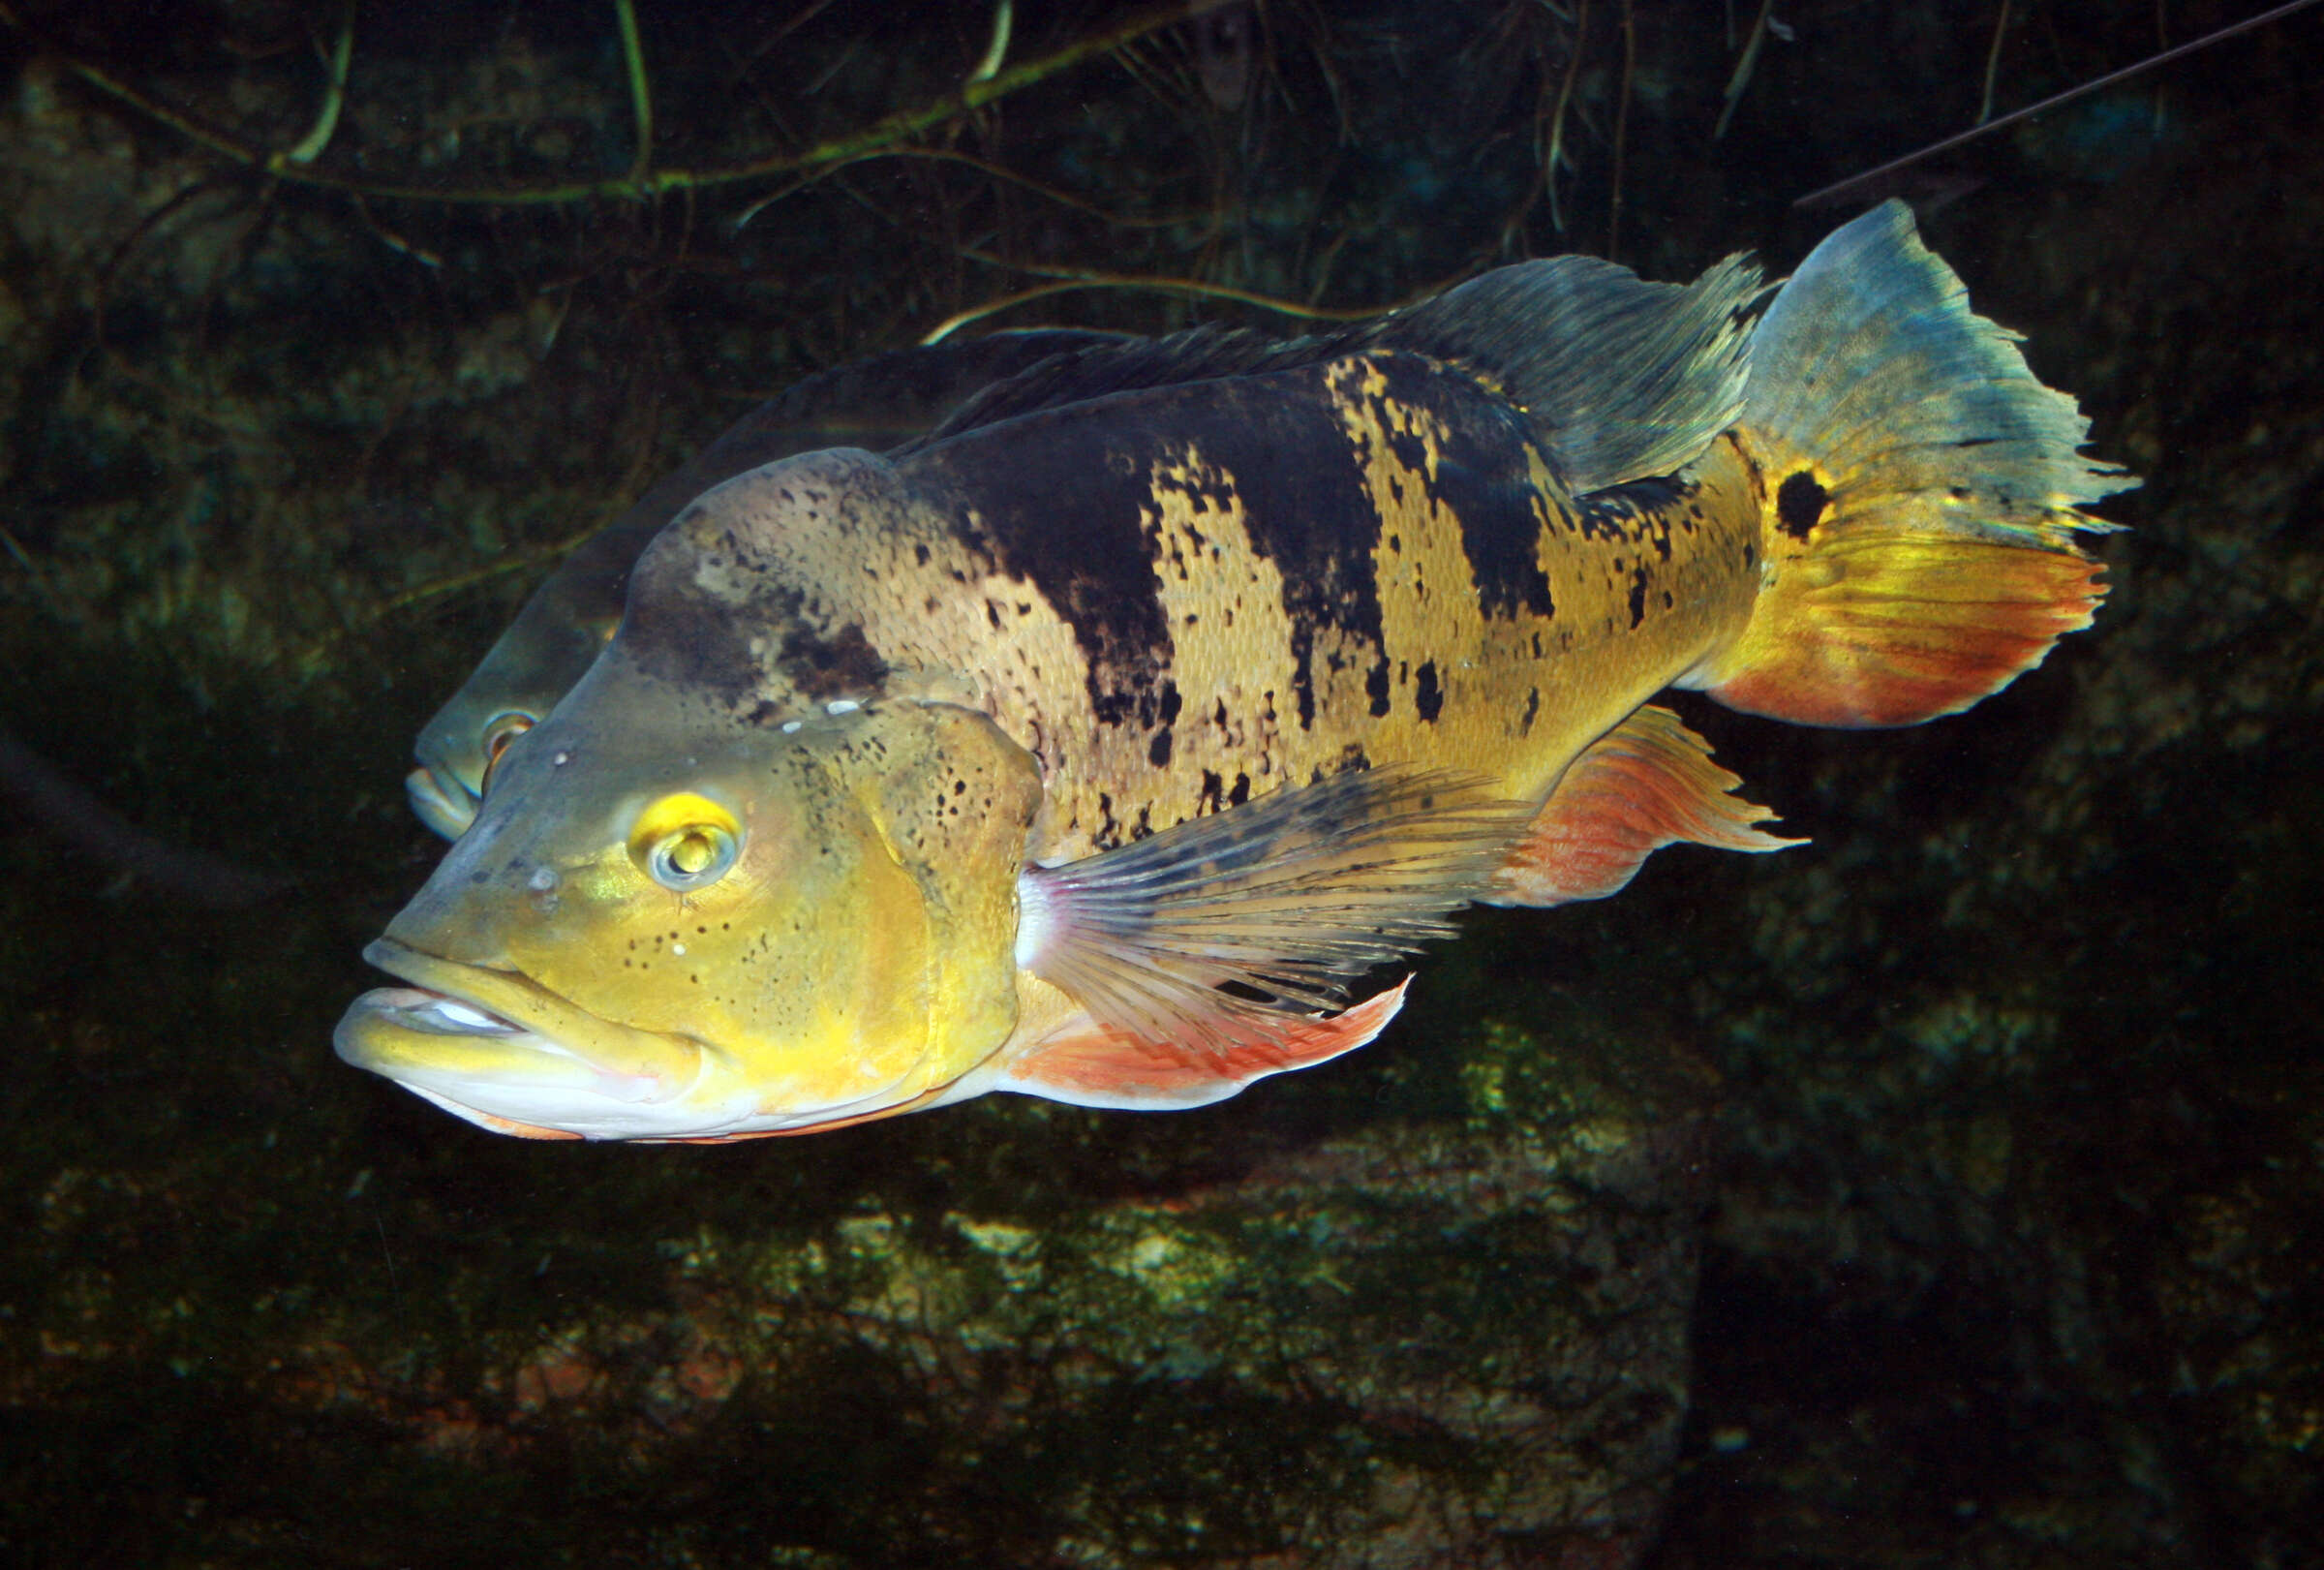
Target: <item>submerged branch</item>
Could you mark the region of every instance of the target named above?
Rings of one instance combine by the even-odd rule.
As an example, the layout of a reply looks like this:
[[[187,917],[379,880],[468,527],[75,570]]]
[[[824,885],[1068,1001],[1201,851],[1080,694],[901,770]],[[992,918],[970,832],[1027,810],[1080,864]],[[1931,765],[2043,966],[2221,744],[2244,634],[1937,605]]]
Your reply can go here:
[[[1088,289],[1148,291],[1233,301],[1304,321],[1328,323],[1367,322],[1429,298],[1458,281],[1458,277],[1437,281],[1398,302],[1384,306],[1320,307],[1238,288],[1177,276],[1153,274],[1116,274],[1014,262],[963,247],[957,253],[968,260],[1055,280],[984,302],[946,319],[920,338],[921,345],[934,345],[964,325],[1017,305],[1060,293]]]
[[[99,66],[57,50],[58,61],[84,81],[222,159],[298,184],[374,200],[494,206],[558,205],[603,200],[634,200],[673,192],[696,191],[803,172],[864,156],[952,121],[1161,29],[1207,15],[1242,0],[1159,0],[1057,49],[965,82],[951,92],[810,147],[713,169],[636,168],[622,176],[534,185],[476,187],[415,185],[376,181],[294,164],[154,98]],[[0,21],[30,34],[15,8],[0,0]],[[632,85],[642,89],[642,66],[631,56]]]

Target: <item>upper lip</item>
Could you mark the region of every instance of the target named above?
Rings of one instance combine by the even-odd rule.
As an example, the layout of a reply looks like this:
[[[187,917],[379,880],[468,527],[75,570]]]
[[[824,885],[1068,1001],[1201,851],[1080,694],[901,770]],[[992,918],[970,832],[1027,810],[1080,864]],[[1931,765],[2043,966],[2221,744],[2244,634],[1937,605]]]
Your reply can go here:
[[[680,1093],[693,1083],[702,1069],[705,1047],[691,1037],[635,1029],[595,1015],[515,971],[445,959],[383,937],[364,949],[365,960],[440,1000],[431,1011],[447,1026],[462,1023],[444,1011],[454,1007],[485,1016],[479,1028],[443,1033],[509,1033],[530,1035],[554,1055],[574,1057],[602,1072],[657,1082],[670,1094]],[[381,1004],[398,1008],[409,1028],[426,1030],[429,1024],[413,1022],[413,1008],[382,999]]]

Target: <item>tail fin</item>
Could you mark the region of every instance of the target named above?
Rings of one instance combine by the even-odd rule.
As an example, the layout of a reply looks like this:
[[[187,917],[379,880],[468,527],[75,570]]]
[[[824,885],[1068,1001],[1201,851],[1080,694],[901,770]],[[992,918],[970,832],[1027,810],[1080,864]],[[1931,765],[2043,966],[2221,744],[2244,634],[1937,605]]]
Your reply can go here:
[[[2075,508],[2137,482],[2118,469],[2078,455],[2089,426],[2070,398],[2038,383],[2014,346],[2017,336],[1970,312],[1960,279],[1919,242],[1908,207],[1890,200],[1827,236],[1778,292],[1754,331],[1745,410],[1735,437],[1763,480],[1762,590],[1746,632],[1690,681],[1730,707],[1803,723],[1849,727],[1909,724],[1967,708],[2041,661],[2060,634],[2086,627],[2104,593],[2101,566],[2079,550],[2073,535],[2115,528]]]

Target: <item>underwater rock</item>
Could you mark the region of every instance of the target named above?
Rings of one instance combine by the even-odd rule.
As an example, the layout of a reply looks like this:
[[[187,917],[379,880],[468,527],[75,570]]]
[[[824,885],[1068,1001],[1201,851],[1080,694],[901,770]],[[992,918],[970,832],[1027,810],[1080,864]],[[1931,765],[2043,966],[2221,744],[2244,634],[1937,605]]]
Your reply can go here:
[[[724,1532],[745,1516],[780,1563],[1418,1567],[1616,1566],[1636,1562],[1658,1520],[1685,1408],[1706,1077],[1663,1050],[1572,1017],[1561,1048],[1497,1023],[1454,1042],[1398,1042],[1392,1051],[1433,1054],[1456,1115],[1388,1121],[1276,1152],[1230,1176],[1216,1148],[1117,1197],[1051,1212],[984,1198],[974,1174],[954,1175],[965,1197],[913,1198],[909,1172],[753,1234],[712,1228],[663,1243],[661,1278],[627,1286],[645,1310],[576,1302],[568,1320],[436,1358],[301,1324],[263,1383],[292,1412],[382,1425],[387,1467],[455,1463],[473,1475],[534,1476],[577,1445],[622,1474],[715,1501]],[[1018,1104],[980,1118],[996,1165],[1104,1152],[1106,1115]],[[438,1274],[424,1288],[487,1316],[499,1290]],[[702,1545],[698,1527],[672,1521],[628,1545],[662,1556]]]

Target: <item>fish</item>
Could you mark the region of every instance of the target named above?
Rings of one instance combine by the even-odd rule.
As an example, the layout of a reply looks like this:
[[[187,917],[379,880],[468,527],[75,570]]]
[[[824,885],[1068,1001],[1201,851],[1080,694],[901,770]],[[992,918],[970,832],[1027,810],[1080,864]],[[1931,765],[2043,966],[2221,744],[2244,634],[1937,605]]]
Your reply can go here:
[[[2081,538],[2115,527],[2082,508],[2137,481],[2084,450],[2089,421],[2028,365],[1892,201],[1834,231],[1777,287],[1736,256],[1679,287],[1584,256],[1544,259],[1488,271],[1418,306],[1329,335],[1279,342],[1216,328],[1057,355],[977,393],[926,435],[891,449],[804,452],[738,475],[685,505],[641,555],[614,638],[553,711],[501,753],[474,822],[365,956],[398,982],[356,999],[334,1034],[339,1056],[483,1128],[526,1137],[712,1142],[825,1130],[1005,1092],[1102,1109],[1191,1109],[1363,1046],[1403,1005],[1410,976],[1359,997],[1369,975],[1450,935],[1466,905],[1549,907],[1614,894],[1669,844],[1765,853],[1792,845],[1659,693],[1689,689],[1731,709],[1818,727],[1905,726],[1969,708],[2092,622],[2106,583]]]
[[[875,354],[807,377],[758,407],[571,551],[535,592],[465,683],[423,726],[414,745],[418,766],[406,777],[408,800],[425,826],[447,839],[456,839],[474,819],[485,772],[499,751],[545,716],[601,651],[619,624],[627,575],[638,555],[681,507],[720,481],[793,453],[832,446],[886,447],[923,432],[973,391],[1058,354],[1119,340],[1126,335],[1088,329],[1032,328]]]

